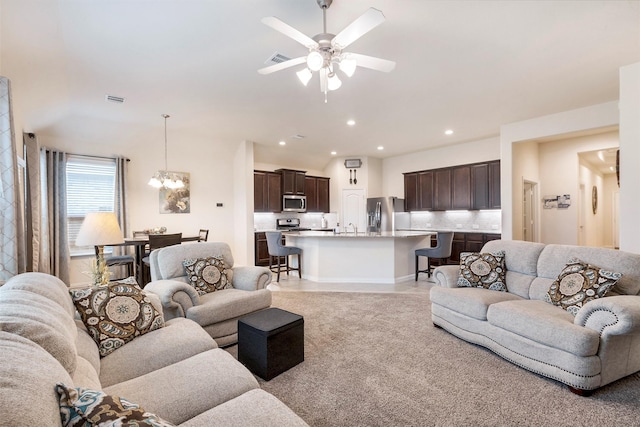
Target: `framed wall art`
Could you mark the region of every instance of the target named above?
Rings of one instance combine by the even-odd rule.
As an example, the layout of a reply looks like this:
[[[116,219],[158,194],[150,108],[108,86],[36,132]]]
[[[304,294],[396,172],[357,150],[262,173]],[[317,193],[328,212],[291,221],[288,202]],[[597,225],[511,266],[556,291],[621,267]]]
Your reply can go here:
[[[181,214],[190,213],[190,174],[185,172],[169,172],[177,178],[181,179],[184,184],[184,187],[177,189],[161,188],[159,191],[159,214]]]

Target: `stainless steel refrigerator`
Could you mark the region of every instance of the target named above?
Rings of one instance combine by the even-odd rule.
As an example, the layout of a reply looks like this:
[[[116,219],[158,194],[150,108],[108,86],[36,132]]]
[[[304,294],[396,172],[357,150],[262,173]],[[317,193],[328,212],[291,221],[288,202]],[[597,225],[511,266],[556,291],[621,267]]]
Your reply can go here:
[[[393,231],[401,229],[410,229],[410,214],[404,211],[404,199],[392,196],[390,197],[367,198],[367,231],[377,233],[384,231]]]

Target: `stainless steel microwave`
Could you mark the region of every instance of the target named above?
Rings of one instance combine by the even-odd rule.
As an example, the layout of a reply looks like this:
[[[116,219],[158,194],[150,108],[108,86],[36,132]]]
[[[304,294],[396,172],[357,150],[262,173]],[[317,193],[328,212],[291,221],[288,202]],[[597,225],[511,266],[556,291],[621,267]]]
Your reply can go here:
[[[297,195],[285,194],[283,197],[282,212],[306,212],[306,196],[301,195]]]

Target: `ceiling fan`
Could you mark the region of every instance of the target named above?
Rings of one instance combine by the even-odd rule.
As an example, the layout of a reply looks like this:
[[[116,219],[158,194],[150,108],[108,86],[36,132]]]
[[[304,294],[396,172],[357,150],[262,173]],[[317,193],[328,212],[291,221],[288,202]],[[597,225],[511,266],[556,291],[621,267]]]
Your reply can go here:
[[[268,74],[305,63],[306,67],[296,73],[301,82],[306,86],[313,76],[313,72],[318,72],[320,79],[320,89],[325,95],[325,103],[327,99],[327,91],[337,89],[343,84],[336,73],[337,68],[351,78],[357,66],[390,73],[395,67],[395,62],[370,56],[343,51],[347,47],[365,34],[385,21],[385,17],[381,11],[374,8],[370,8],[358,18],[336,35],[326,32],[326,11],[334,0],[316,0],[323,13],[323,32],[312,37],[306,35],[275,17],[266,17],[261,20],[264,24],[291,38],[306,47],[309,51],[307,55],[285,61],[281,63],[269,66],[258,70],[259,74]]]

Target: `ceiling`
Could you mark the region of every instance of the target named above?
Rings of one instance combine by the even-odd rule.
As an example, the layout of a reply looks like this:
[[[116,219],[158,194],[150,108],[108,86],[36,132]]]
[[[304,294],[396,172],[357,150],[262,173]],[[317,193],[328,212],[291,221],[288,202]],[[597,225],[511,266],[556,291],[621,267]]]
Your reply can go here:
[[[303,46],[259,22],[265,16],[275,16],[309,36],[322,32],[322,13],[314,0],[20,0],[1,0],[2,73],[16,82],[17,90],[33,91],[21,101],[25,130],[57,136],[74,132],[90,144],[106,133],[123,135],[163,127],[161,114],[169,113],[171,132],[187,131],[213,141],[255,141],[255,161],[322,170],[335,150],[338,156],[389,157],[499,135],[500,125],[618,99],[619,67],[640,61],[640,1],[437,1],[415,0],[335,0],[327,13],[327,31],[337,33],[372,6],[383,11],[387,21],[355,42],[346,50],[396,61],[395,71],[384,73],[361,68],[324,102],[316,76],[305,88],[294,75],[301,65],[265,76],[256,72],[275,51],[291,58],[306,54]],[[106,94],[126,98],[122,105],[105,101]],[[348,118],[357,121],[355,126],[345,125]],[[447,128],[455,132],[448,137],[443,133]]]

